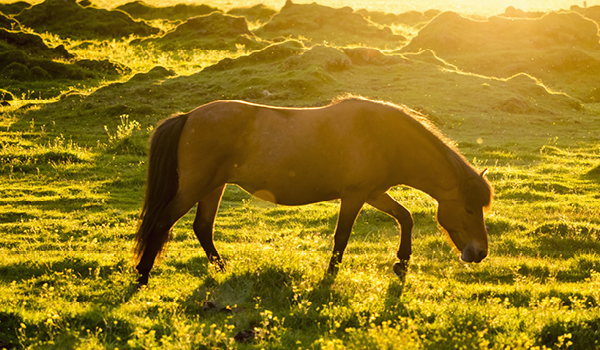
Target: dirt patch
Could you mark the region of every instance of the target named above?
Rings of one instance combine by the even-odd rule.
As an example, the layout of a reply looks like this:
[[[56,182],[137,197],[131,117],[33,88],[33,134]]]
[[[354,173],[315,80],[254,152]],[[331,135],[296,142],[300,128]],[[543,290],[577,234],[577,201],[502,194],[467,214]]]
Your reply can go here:
[[[273,9],[262,4],[259,4],[251,7],[236,8],[229,10],[227,14],[244,17],[250,22],[254,22],[265,23],[269,21],[277,12],[277,11]]]
[[[22,11],[16,18],[21,24],[41,33],[48,32],[58,35],[63,38],[86,39],[107,39],[112,38],[117,39],[126,38],[132,35],[143,37],[159,33],[159,29],[152,27],[141,21],[135,21],[127,14],[121,11],[112,11],[91,7],[83,7],[74,0],[47,0],[42,3]]]
[[[271,40],[280,40],[284,38],[292,38],[307,41],[310,45],[326,43],[338,46],[359,45],[373,47],[390,48],[397,48],[403,45],[407,40],[404,36],[393,33],[389,27],[380,27],[369,21],[349,7],[337,9],[316,4],[294,4],[288,0],[285,6],[266,24],[255,31],[256,35]]]
[[[198,5],[178,4],[174,6],[162,7],[157,7],[147,4],[142,1],[133,1],[117,7],[115,8],[129,14],[133,17],[147,20],[164,19],[174,21],[184,21],[192,17],[206,15],[216,11],[220,11],[219,9],[204,4]]]
[[[214,12],[208,15],[191,18],[177,27],[175,30],[166,34],[161,38],[142,41],[141,43],[155,42],[164,50],[189,49],[220,50],[236,50],[240,47],[253,50],[264,48],[268,43],[263,41],[255,36],[248,28],[245,18],[223,14],[218,12]]]

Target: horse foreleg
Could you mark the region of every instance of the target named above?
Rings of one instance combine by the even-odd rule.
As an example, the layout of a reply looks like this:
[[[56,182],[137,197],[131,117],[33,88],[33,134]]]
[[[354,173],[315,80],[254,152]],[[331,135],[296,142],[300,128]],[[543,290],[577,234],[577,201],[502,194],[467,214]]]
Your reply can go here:
[[[372,200],[369,200],[367,203],[379,210],[395,218],[397,221],[401,229],[401,237],[399,249],[397,253],[397,256],[400,261],[395,264],[393,268],[394,272],[403,282],[406,272],[411,253],[411,234],[414,223],[412,216],[407,209],[391,197],[387,192]]]
[[[198,207],[195,219],[193,225],[194,232],[205,252],[210,263],[214,263],[219,270],[223,270],[225,266],[214,245],[213,236],[214,223],[224,189],[225,185],[223,185],[215,190],[208,196],[198,203]]]
[[[353,225],[365,201],[360,200],[342,199],[336,227],[334,235],[334,245],[331,259],[328,268],[328,273],[335,274],[338,272],[341,261],[350,236]]]

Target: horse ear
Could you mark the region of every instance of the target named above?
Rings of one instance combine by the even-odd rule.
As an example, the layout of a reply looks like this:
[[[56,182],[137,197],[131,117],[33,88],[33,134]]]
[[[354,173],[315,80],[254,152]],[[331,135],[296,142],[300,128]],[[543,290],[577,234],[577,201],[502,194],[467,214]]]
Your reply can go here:
[[[487,174],[488,170],[486,167],[480,174],[481,177],[483,177]]]

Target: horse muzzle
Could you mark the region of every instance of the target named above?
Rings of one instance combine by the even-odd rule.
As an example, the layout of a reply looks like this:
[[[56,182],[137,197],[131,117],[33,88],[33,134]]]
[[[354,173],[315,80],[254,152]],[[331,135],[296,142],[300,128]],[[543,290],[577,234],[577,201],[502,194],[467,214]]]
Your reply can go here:
[[[472,246],[466,246],[462,251],[461,256],[461,260],[465,262],[473,262],[478,263],[482,261],[488,254],[487,248],[486,250],[484,250],[478,249]]]

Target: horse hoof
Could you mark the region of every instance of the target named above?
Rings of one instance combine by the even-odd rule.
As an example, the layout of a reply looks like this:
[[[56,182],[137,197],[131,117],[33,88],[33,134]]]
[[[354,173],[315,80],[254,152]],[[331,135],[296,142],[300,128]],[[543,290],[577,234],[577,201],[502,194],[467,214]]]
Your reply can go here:
[[[401,260],[393,265],[393,271],[399,279],[401,283],[405,283],[406,274],[408,266],[408,260]]]
[[[328,275],[332,276],[336,276],[339,271],[339,263],[337,262],[330,262],[328,266],[327,273]]]
[[[137,281],[140,286],[144,286],[148,285],[149,276],[147,275],[141,275],[137,280]]]

